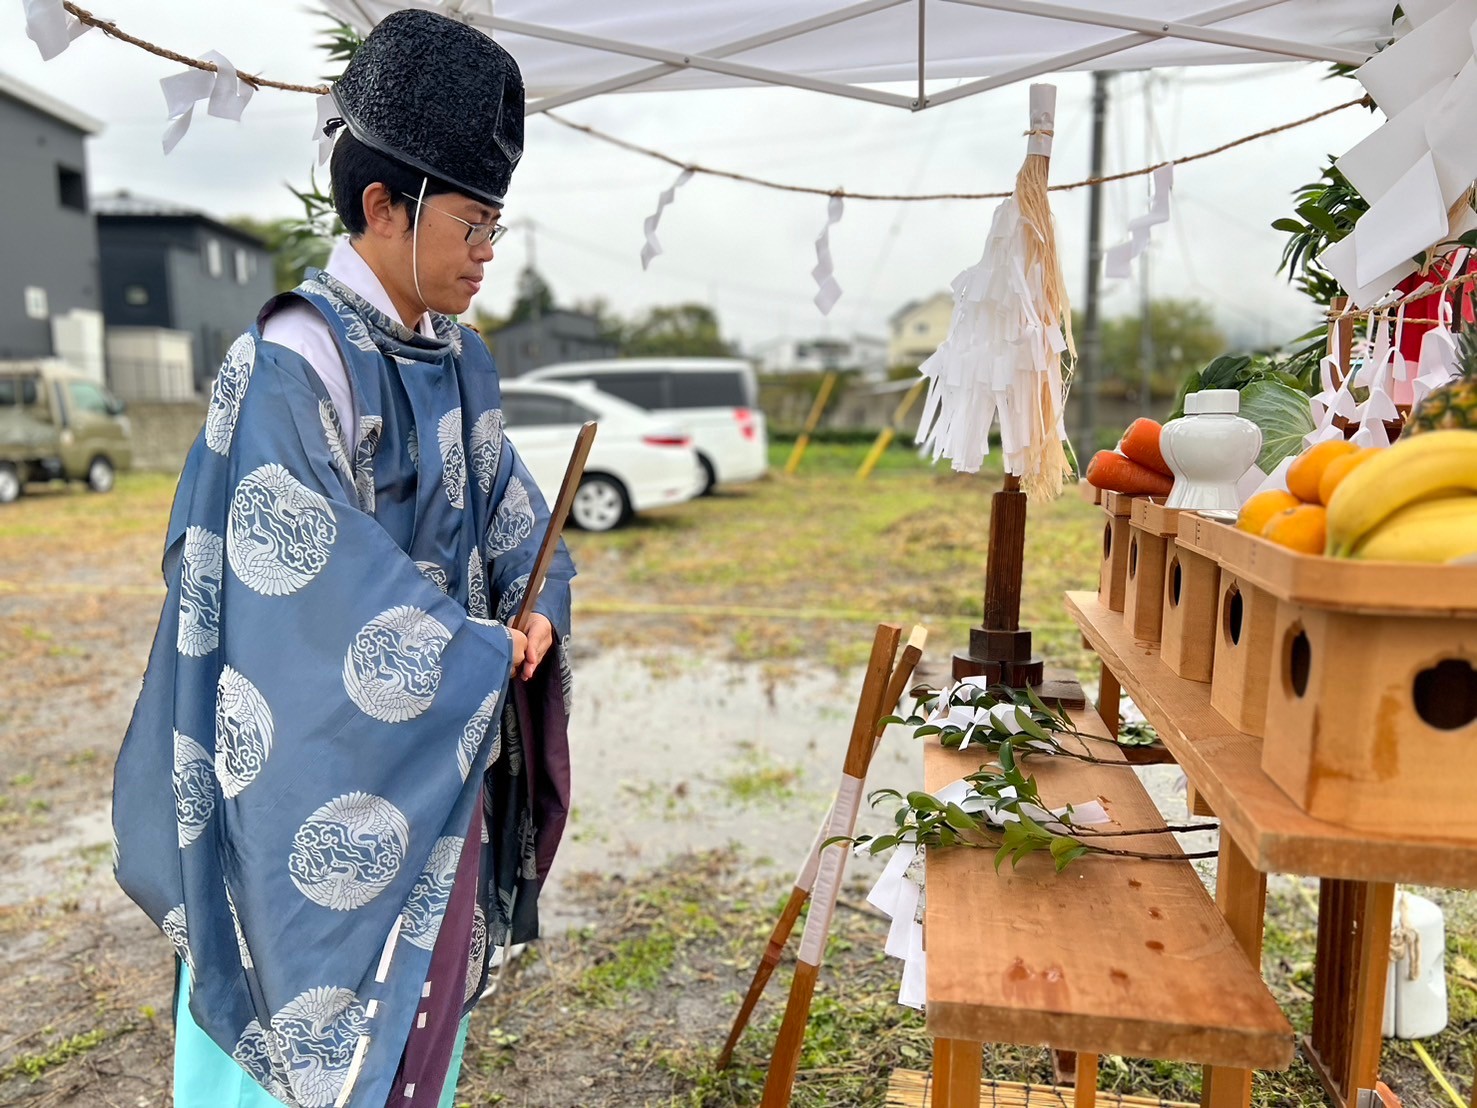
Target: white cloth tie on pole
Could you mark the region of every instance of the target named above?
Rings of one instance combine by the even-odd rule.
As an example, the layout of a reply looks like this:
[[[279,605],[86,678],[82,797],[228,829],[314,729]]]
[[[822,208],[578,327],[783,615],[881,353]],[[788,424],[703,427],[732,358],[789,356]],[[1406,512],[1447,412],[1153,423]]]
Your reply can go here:
[[[1152,197],[1148,212],[1131,220],[1128,225],[1129,239],[1108,249],[1105,256],[1105,276],[1110,279],[1127,279],[1131,274],[1131,263],[1144,252],[1148,245],[1151,227],[1168,221],[1170,217],[1170,194],[1173,182],[1173,165],[1169,164],[1154,170],[1152,174]]]
[[[43,60],[50,60],[65,51],[72,41],[91,28],[65,11],[61,0],[23,0],[26,23],[26,34],[36,45]]]
[[[254,91],[252,87],[239,79],[236,68],[220,53],[213,51],[203,55],[203,60],[212,62],[218,67],[215,72],[190,68],[183,72],[160,79],[160,84],[166,98],[170,121],[163,134],[162,144],[164,153],[169,154],[188,131],[196,102],[208,98],[208,114],[222,118],[239,120]]]
[[[833,262],[830,250],[829,235],[831,227],[841,219],[843,212],[843,198],[839,195],[833,195],[829,198],[827,220],[815,243],[817,263],[810,273],[819,287],[813,301],[823,315],[828,315],[842,294],[842,288],[833,276]]]
[[[656,231],[665,208],[673,202],[675,191],[693,177],[693,170],[684,168],[669,187],[660,193],[655,211],[643,223],[645,241],[640,254],[643,270],[647,269],[652,259],[664,251],[656,235]]]

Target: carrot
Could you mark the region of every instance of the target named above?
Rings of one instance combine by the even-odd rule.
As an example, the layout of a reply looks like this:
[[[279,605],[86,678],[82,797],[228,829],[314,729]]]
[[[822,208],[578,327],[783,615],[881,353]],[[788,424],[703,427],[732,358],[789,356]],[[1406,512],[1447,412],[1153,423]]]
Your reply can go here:
[[[1163,475],[1173,477],[1172,471],[1163,458],[1160,445],[1161,425],[1150,418],[1139,418],[1129,425],[1116,448],[1126,457]]]
[[[1166,476],[1115,451],[1102,450],[1096,453],[1087,467],[1086,478],[1090,484],[1101,489],[1132,495],[1167,496],[1173,487],[1173,478]]]

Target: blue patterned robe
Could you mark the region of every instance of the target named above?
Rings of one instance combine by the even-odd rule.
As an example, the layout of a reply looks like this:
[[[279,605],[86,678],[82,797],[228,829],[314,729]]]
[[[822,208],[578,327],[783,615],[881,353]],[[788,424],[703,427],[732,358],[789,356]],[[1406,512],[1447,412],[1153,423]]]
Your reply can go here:
[[[552,620],[557,644],[532,682],[507,694],[512,645],[504,625],[520,604],[548,514],[540,493],[503,431],[497,372],[481,339],[444,317],[434,317],[435,340],[410,332],[322,272],[295,290],[328,320],[348,368],[361,441],[352,449],[319,376],[298,354],[259,337],[276,300],[230,349],[179,483],[162,564],[168,591],[141,692],[115,771],[116,877],[191,967],[193,1020],[268,1092],[292,1106],[384,1105],[403,1054],[476,803],[484,805],[484,831],[463,1011],[479,995],[493,944],[531,938],[537,929],[536,900],[568,807],[567,709],[571,563],[563,545],[536,608]]]

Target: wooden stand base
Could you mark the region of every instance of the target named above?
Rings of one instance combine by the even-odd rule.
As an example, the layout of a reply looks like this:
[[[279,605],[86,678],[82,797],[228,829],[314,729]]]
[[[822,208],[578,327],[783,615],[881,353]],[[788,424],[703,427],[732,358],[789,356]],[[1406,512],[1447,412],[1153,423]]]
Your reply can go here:
[[[1041,685],[1044,679],[1044,662],[1038,658],[1020,661],[983,660],[966,651],[953,654],[952,671],[953,679],[957,681],[969,677],[985,677],[992,683],[999,683],[1015,688]]]

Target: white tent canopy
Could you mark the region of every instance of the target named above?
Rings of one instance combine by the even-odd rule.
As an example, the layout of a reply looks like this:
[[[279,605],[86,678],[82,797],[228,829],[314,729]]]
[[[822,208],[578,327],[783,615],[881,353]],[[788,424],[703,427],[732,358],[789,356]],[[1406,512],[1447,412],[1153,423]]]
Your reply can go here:
[[[748,84],[789,85],[918,110],[1051,72],[1301,60],[1362,63],[1391,37],[1392,0],[1252,0],[1215,4],[1208,0],[1081,0],[1068,4],[1021,0],[744,0],[622,0],[618,3],[583,0],[425,0],[417,5],[453,15],[493,35],[517,58],[527,86],[530,114],[607,92],[731,87]],[[325,0],[327,10],[362,32],[405,3],[397,0]],[[891,82],[916,82],[919,91],[911,96],[867,86]],[[927,81],[966,81],[944,92],[927,88]]]

